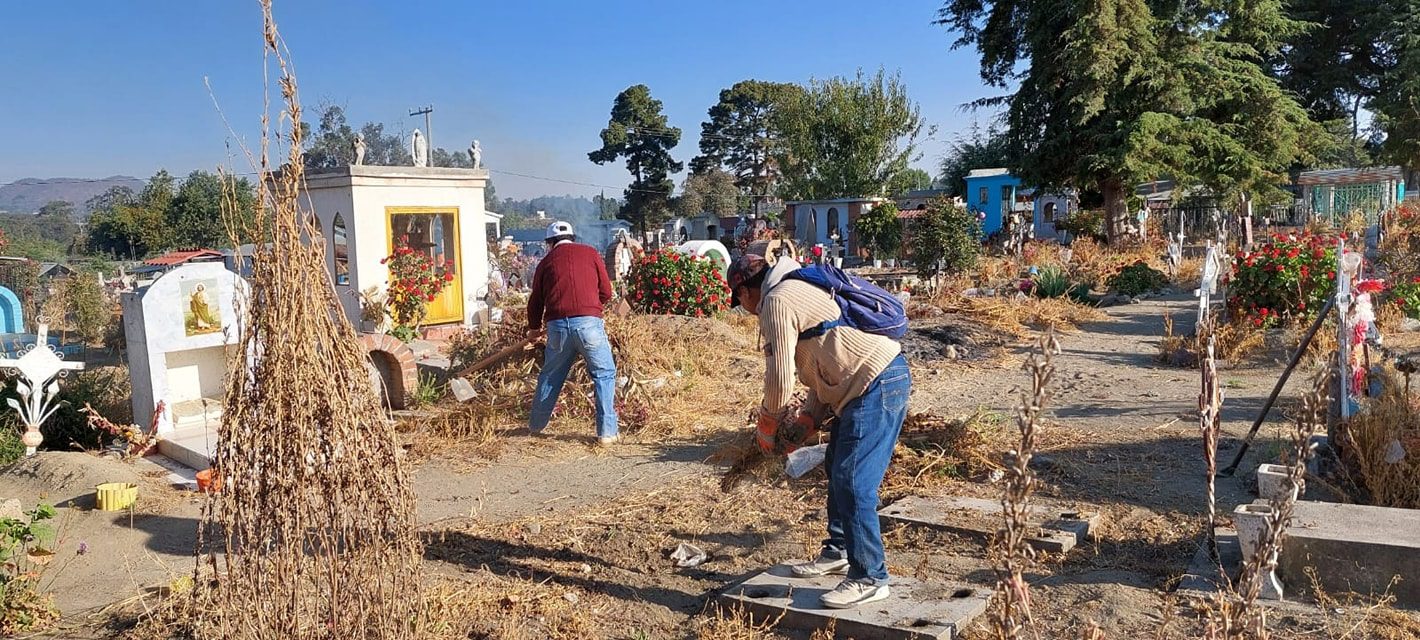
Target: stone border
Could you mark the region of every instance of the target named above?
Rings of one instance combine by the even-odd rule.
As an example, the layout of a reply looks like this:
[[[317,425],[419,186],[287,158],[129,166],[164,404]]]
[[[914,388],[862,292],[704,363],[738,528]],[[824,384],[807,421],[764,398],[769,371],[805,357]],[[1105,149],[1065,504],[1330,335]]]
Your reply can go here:
[[[399,374],[393,381],[392,388],[388,390],[390,409],[405,409],[408,404],[408,399],[417,387],[418,381],[418,371],[414,352],[410,347],[399,340],[387,334],[363,333],[360,338],[369,358],[376,367],[380,366],[375,354],[380,354],[398,367]]]

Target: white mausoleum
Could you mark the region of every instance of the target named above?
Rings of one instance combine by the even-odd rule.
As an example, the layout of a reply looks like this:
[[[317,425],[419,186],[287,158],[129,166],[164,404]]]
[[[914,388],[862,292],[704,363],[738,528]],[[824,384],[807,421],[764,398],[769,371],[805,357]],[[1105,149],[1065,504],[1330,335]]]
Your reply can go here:
[[[485,169],[418,167],[348,166],[307,172],[301,205],[309,209],[327,247],[327,261],[339,298],[351,322],[360,328],[359,292],[370,287],[387,288],[389,271],[381,261],[392,253],[396,243],[404,243],[428,255],[436,266],[453,271],[455,278],[429,307],[425,325],[473,324],[482,306],[489,280],[486,226],[490,219],[484,208],[484,192],[489,176]]]

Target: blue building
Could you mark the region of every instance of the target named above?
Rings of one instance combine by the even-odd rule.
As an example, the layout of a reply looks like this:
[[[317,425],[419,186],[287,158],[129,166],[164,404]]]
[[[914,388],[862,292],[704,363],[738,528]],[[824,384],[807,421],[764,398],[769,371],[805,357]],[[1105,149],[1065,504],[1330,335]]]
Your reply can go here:
[[[983,214],[982,230],[984,235],[988,236],[1001,230],[1007,214],[1017,201],[1017,193],[1021,185],[1020,179],[1012,175],[1004,168],[975,169],[969,172],[965,179],[966,186],[965,197],[967,208],[974,213]]]

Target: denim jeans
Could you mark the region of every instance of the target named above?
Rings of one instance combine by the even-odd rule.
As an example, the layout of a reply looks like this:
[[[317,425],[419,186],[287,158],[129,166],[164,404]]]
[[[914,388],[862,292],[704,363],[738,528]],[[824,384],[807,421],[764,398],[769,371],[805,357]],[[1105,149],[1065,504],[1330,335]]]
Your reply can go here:
[[[846,405],[831,432],[824,468],[828,476],[828,537],[823,543],[822,557],[850,560],[848,578],[880,585],[889,582],[878,514],[878,491],[890,463],[895,445],[906,417],[912,377],[905,359],[900,354],[868,387],[863,394]]]
[[[546,323],[546,339],[545,358],[539,377],[529,421],[529,430],[540,433],[548,424],[575,357],[581,355],[594,384],[596,406],[597,436],[602,437],[616,436],[618,432],[618,418],[614,404],[616,368],[602,317],[583,316],[553,320]]]

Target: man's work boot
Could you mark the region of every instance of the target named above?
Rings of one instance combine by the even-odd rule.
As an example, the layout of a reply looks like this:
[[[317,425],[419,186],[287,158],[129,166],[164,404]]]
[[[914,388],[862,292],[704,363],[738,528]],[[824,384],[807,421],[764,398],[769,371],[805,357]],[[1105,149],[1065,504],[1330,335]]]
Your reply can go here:
[[[790,565],[791,574],[799,578],[812,578],[827,575],[847,575],[849,568],[849,561],[845,559],[833,559],[821,555],[812,561]]]
[[[889,587],[885,585],[876,585],[862,581],[849,579],[842,582],[833,590],[821,596],[820,601],[823,606],[834,609],[847,609],[888,598],[890,594]]]

